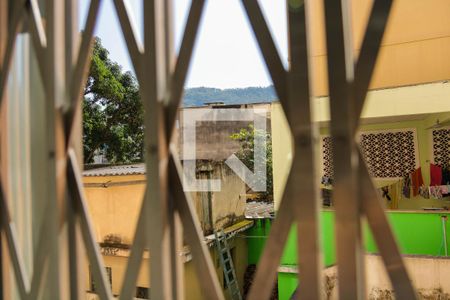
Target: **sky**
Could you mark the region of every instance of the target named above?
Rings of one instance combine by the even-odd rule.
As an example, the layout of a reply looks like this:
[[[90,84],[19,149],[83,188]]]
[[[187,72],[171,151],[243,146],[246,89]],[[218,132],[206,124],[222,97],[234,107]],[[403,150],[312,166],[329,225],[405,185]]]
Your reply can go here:
[[[239,0],[210,0],[206,3],[187,79],[186,87],[241,88],[251,86],[266,86],[272,83],[243,8]],[[123,66],[124,70],[133,70],[128,54],[112,0],[103,0],[95,34],[100,37],[105,48],[109,50],[111,59]],[[259,2],[262,8],[283,61],[287,65],[287,52],[286,1],[276,0],[260,0]],[[175,45],[178,50],[190,5],[190,0],[174,0],[174,11]],[[142,38],[142,0],[129,0],[133,8],[136,25]],[[83,28],[90,0],[81,0],[80,5],[80,26]]]

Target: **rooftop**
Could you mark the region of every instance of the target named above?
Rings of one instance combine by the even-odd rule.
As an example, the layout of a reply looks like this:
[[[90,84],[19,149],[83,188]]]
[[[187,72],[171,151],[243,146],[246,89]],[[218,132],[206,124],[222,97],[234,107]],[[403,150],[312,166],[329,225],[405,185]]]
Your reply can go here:
[[[102,165],[97,168],[91,164],[90,169],[84,171],[82,175],[87,177],[104,176],[110,176],[133,175],[144,175],[146,172],[144,163],[138,163],[140,164],[120,165],[112,165],[108,166]]]
[[[270,218],[274,218],[274,203],[272,202],[259,202],[253,201],[255,202],[248,202],[246,203],[245,216],[246,219],[251,219]]]

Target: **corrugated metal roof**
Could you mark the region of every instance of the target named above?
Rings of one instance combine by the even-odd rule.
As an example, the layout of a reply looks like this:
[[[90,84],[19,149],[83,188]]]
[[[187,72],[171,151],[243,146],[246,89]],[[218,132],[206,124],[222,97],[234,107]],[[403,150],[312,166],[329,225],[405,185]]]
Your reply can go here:
[[[254,201],[256,202],[247,202],[246,204],[245,217],[248,219],[269,218],[274,218],[274,203],[272,202],[258,202]]]
[[[88,177],[101,176],[109,176],[132,175],[142,175],[146,173],[145,166],[144,162],[139,164],[123,165],[111,166],[96,168],[84,171],[82,175]]]

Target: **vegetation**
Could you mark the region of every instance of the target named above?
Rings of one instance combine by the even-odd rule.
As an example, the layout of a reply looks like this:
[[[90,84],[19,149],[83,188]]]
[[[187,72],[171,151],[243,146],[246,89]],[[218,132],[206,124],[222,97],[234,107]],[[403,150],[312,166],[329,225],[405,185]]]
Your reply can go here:
[[[254,171],[254,160],[266,160],[266,177],[261,176],[258,180],[266,180],[266,192],[262,192],[261,195],[264,200],[273,200],[273,179],[272,156],[272,142],[271,134],[267,132],[262,130],[255,130],[252,124],[247,127],[242,129],[238,132],[231,135],[231,139],[238,141],[242,147],[235,154],[250,170]],[[266,157],[261,157],[255,156],[254,148],[254,144],[255,136],[266,136]]]
[[[226,104],[239,104],[252,103],[271,102],[277,99],[273,86],[266,87],[254,87],[230,89],[222,89],[201,87],[197,88],[190,88],[185,91],[184,102],[184,107],[201,106],[208,102],[223,102]]]
[[[128,163],[143,160],[143,136],[144,132],[143,121],[143,109],[139,95],[139,88],[135,76],[130,72],[123,72],[121,66],[109,59],[109,53],[102,45],[98,37],[95,41],[93,55],[86,87],[84,93],[83,116],[83,134],[84,156],[85,163],[91,163],[96,154],[104,154],[110,163]]]
[[[109,163],[131,163],[143,160],[143,137],[144,133],[143,116],[143,107],[140,100],[138,83],[133,73],[123,71],[121,66],[110,59],[108,50],[103,47],[100,38],[95,38],[92,60],[84,93],[83,112],[83,129],[84,163],[92,163],[95,155],[100,154],[105,155]],[[267,87],[254,87],[235,89],[220,89],[203,87],[186,89],[184,99],[183,106],[187,107],[194,106],[201,106],[208,102],[215,102],[220,101],[226,104],[239,104],[265,102],[274,101],[276,96],[272,85]]]

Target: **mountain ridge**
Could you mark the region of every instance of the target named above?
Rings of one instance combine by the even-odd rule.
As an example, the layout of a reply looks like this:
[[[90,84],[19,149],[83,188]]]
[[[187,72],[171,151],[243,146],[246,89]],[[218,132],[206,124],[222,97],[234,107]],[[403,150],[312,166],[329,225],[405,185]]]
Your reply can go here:
[[[265,103],[277,101],[277,96],[272,85],[265,87],[256,87],[238,88],[222,89],[207,87],[203,87],[189,88],[185,90],[183,102],[183,107],[192,107],[203,106],[207,103],[214,102],[222,102],[225,104],[237,104],[260,103]]]

